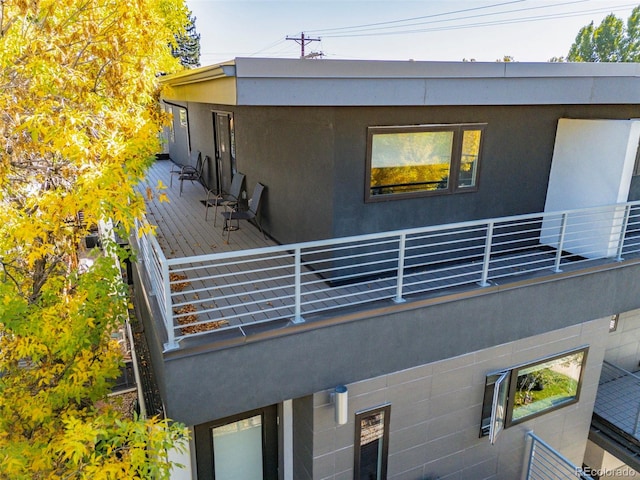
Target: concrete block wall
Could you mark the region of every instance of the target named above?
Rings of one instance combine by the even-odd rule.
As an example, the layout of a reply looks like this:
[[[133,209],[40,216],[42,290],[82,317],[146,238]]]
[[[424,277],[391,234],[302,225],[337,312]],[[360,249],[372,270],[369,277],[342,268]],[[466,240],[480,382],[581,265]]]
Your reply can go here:
[[[341,427],[335,423],[333,406],[330,402],[330,390],[313,394],[313,429],[312,478],[317,479],[347,480],[353,478],[355,413],[391,403],[388,472],[388,480],[424,480],[429,479],[450,480],[499,479],[512,480],[520,478],[527,453],[526,432],[531,430],[578,465],[582,464],[601,366],[608,338],[609,318],[607,317],[452,358],[349,384],[349,422]],[[478,438],[485,378],[490,372],[533,361],[584,345],[590,346],[579,402],[506,429],[499,438],[497,444],[492,446],[487,437]]]
[[[636,372],[640,370],[640,310],[636,309],[628,312],[619,313],[617,328],[614,332],[610,332],[607,337],[608,338],[605,358],[608,362],[632,372]]]

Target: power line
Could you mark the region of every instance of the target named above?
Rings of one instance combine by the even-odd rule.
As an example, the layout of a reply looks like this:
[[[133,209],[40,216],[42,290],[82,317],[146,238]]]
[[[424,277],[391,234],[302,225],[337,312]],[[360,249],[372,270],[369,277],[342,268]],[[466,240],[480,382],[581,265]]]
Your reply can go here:
[[[348,30],[381,25],[386,25],[405,22],[415,20],[443,16],[470,11],[485,9],[526,1],[527,0],[515,0],[497,4],[454,11],[441,13],[396,20],[359,25],[316,30],[308,30],[319,35],[324,35],[324,32],[330,32],[340,30]],[[587,0],[580,0],[585,1]]]
[[[323,38],[342,38],[372,36],[382,36],[402,34],[408,34],[428,32],[452,30],[489,26],[509,25],[509,24],[556,19],[580,16],[591,13],[599,13],[611,11],[612,7],[605,7],[597,9],[585,10],[577,12],[567,12],[516,18],[512,19],[505,19],[485,22],[469,23],[458,25],[428,27],[420,29],[401,30],[389,32],[375,31],[368,33],[360,33],[358,30],[353,33],[335,34],[323,35]],[[435,22],[424,22],[415,24],[405,25],[403,27],[415,26],[455,21],[481,17],[489,15],[486,14],[439,21]],[[619,9],[633,7],[637,6],[637,2],[632,4],[620,5],[612,8]],[[527,10],[545,7],[533,7]],[[362,32],[367,32],[367,30],[362,30]]]
[[[251,54],[250,56],[253,56],[258,54],[264,51],[275,47],[281,44],[287,40],[281,38],[273,43]]]
[[[592,13],[599,13],[612,10],[637,6],[637,3],[583,10],[576,12],[567,12],[550,14],[547,16],[527,17],[499,20],[482,24],[471,24],[429,29],[413,30],[399,30],[392,32],[385,32],[381,30],[398,29],[421,25],[435,24],[489,16],[493,16],[540,9],[545,9],[585,2],[590,0],[578,0],[541,6],[523,8],[445,19],[424,22],[406,23],[402,25],[385,26],[366,28],[371,26],[395,24],[420,19],[451,15],[473,10],[491,8],[520,2],[516,1],[479,7],[472,9],[460,10],[424,16],[371,24],[356,25],[351,27],[341,27],[323,30],[309,30],[325,38],[342,38],[413,33],[418,33],[430,31],[440,31],[450,29],[470,28],[475,26],[494,25],[504,25],[514,23],[520,23],[524,21],[534,21],[557,18],[563,18]],[[350,30],[343,33],[338,33],[339,30]],[[322,32],[333,32],[337,32],[324,34]]]
[[[443,19],[428,21],[409,23],[401,25],[383,27],[369,28],[354,28],[352,31],[341,34],[328,34],[327,37],[336,38],[340,35],[347,35],[370,31],[385,30],[396,28],[403,28],[413,26],[433,24],[457,21],[490,16],[495,16],[520,12],[563,6],[578,3],[583,3],[590,0],[574,0],[566,2],[550,5],[530,7],[518,9],[479,14],[458,17],[447,19]],[[465,11],[458,11],[454,12],[449,12],[441,14],[429,16],[429,18],[432,17],[448,15],[455,13],[461,13]],[[414,19],[406,19],[397,21],[397,22],[406,22]],[[418,18],[428,18],[426,17],[415,17]]]

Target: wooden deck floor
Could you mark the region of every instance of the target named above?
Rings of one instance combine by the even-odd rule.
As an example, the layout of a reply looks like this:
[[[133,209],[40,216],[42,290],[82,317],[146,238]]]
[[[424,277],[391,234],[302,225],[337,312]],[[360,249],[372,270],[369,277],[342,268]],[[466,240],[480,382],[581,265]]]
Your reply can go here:
[[[206,192],[200,184],[184,181],[182,197],[179,193],[180,183],[174,175],[173,186],[169,187],[171,180],[170,170],[175,165],[169,159],[156,162],[150,170],[142,187],[156,193],[151,201],[147,200],[147,220],[157,226],[157,238],[167,258],[177,258],[221,252],[243,250],[275,245],[277,244],[261,234],[258,228],[247,222],[241,222],[239,230],[231,232],[230,241],[226,240],[226,234],[223,230],[224,221],[220,214],[223,209],[219,207],[217,220],[214,214],[214,208],[209,208],[208,220],[205,220],[205,208],[202,202],[206,197]],[[160,180],[167,188],[161,191],[169,197],[169,202],[159,202],[157,187]]]

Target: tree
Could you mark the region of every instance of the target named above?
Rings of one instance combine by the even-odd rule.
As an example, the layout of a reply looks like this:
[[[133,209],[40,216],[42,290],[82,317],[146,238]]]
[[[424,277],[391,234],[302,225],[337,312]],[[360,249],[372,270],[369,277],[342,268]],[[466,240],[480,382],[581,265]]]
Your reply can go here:
[[[169,72],[180,68],[169,47],[185,25],[186,10],[181,0],[31,0],[0,0],[0,478],[21,479],[93,478],[165,478],[171,466],[165,450],[184,441],[184,427],[162,419],[121,419],[104,401],[118,373],[122,356],[110,336],[127,311],[126,293],[113,255],[97,255],[92,266],[82,270],[78,253],[80,242],[101,219],[112,219],[126,236],[145,206],[136,188],[154,152],[159,151],[158,132],[163,119],[157,104],[158,87],[157,72]],[[106,253],[124,255],[115,243],[105,243]]]
[[[200,35],[196,30],[195,24],[196,22],[196,18],[192,16],[192,12],[188,12],[188,21],[185,27],[185,33],[177,36],[176,39],[177,45],[172,50],[172,54],[179,59],[181,64],[187,68],[194,68],[200,66]]]
[[[567,56],[567,60],[573,62],[640,62],[640,5],[633,10],[626,23],[612,14],[605,17],[597,28],[591,23],[580,30]]]

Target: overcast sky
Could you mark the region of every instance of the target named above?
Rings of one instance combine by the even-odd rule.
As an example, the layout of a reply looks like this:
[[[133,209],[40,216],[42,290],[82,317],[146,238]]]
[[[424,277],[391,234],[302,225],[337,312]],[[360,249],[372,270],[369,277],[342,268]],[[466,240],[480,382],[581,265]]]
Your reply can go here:
[[[300,41],[289,40],[285,37],[300,38],[303,31],[307,39],[321,39],[310,41],[305,48],[305,53],[320,52],[328,59],[354,59],[459,61],[466,59],[492,62],[509,55],[517,61],[547,61],[553,57],[566,56],[580,28],[592,22],[596,25],[611,12],[626,22],[632,9],[640,3],[608,0],[392,0],[186,0],[196,19],[196,29],[201,35],[201,65],[208,65],[246,56],[261,57],[298,58],[301,53]]]

